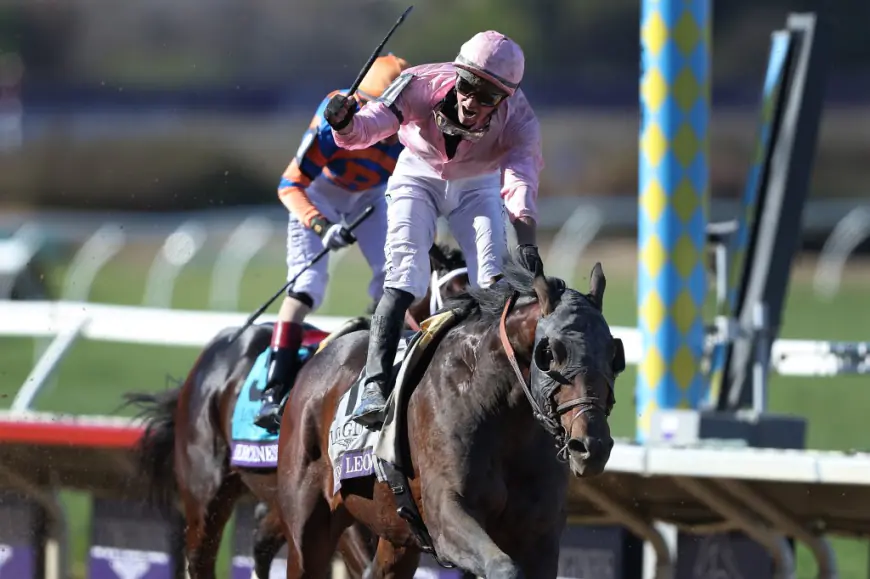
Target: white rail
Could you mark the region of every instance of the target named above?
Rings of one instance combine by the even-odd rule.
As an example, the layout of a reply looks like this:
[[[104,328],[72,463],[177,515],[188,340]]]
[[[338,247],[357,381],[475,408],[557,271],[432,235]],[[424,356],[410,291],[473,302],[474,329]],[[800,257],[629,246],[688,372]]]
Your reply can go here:
[[[202,347],[224,328],[244,323],[247,313],[240,313],[156,308],[67,301],[26,301],[0,300],[0,336],[41,337],[53,338],[79,325],[83,315],[85,319],[81,329],[82,337],[93,340],[171,346]],[[861,374],[870,373],[870,343],[787,339],[775,340],[772,349],[772,369],[780,375],[799,376],[830,376],[848,373]],[[635,327],[611,327],[614,336],[623,339],[627,364],[638,364],[642,350],[639,332]],[[313,315],[306,318],[310,323],[328,332],[338,328],[347,318],[333,316]],[[274,321],[274,314],[264,314],[259,321]]]

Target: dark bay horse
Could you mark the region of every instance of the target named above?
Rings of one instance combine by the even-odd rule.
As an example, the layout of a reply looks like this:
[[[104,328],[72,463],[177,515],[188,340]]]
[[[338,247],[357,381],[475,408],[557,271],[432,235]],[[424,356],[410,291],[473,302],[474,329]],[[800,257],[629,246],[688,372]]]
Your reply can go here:
[[[140,407],[140,417],[146,418],[146,430],[138,449],[141,471],[149,477],[155,499],[165,503],[180,500],[186,519],[185,543],[190,579],[215,578],[215,565],[223,531],[238,500],[250,491],[259,500],[254,545],[255,572],[262,579],[267,579],[273,558],[283,544],[277,509],[272,507],[276,484],[275,470],[235,468],[229,463],[231,421],[238,392],[259,355],[270,344],[272,324],[252,325],[231,345],[229,339],[237,328],[226,328],[204,348],[180,387],[160,393],[131,393],[126,395],[127,403]],[[461,250],[435,245],[430,252],[433,275],[432,288],[442,299],[464,292],[469,283]],[[366,528],[354,525],[340,539],[339,550],[352,577],[359,577],[373,558],[375,543]],[[410,309],[409,321],[416,325],[431,315],[428,295]],[[348,332],[369,327],[367,318],[353,318],[343,329]]]
[[[504,267],[505,277],[489,289],[475,289],[444,304],[458,313],[460,321],[443,335],[407,403],[406,425],[409,489],[435,547],[437,556],[476,576],[495,578],[556,578],[560,540],[566,518],[565,501],[570,472],[579,477],[593,477],[603,472],[613,445],[607,418],[615,402],[613,382],[626,365],[621,341],[613,337],[602,313],[605,279],[599,263],[593,268],[588,295],[566,287],[562,280],[533,275],[510,261]],[[333,492],[333,470],[328,453],[329,429],[341,396],[355,383],[366,361],[367,333],[357,332],[332,341],[301,371],[283,417],[278,450],[278,496],[284,533],[289,548],[287,579],[325,577],[340,535],[349,525],[362,523],[379,537],[370,577],[413,577],[422,547],[406,520],[400,517],[392,490],[373,476],[343,480],[338,494]]]

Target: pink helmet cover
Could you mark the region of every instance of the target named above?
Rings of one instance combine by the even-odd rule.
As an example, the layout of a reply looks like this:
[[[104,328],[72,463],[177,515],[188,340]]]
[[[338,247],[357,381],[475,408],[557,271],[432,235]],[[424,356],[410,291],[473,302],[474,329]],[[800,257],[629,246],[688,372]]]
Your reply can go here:
[[[454,62],[455,66],[469,71],[491,82],[509,95],[513,95],[522,80],[524,69],[524,54],[519,45],[509,38],[496,31],[490,30],[477,34],[463,44]]]

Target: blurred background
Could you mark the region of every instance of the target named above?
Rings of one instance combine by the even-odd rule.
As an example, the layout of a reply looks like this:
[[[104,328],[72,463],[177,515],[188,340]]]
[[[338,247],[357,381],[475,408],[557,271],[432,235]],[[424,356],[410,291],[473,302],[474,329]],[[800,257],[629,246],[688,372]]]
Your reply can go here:
[[[347,87],[406,4],[389,0],[235,1],[0,0],[0,237],[27,242],[0,248],[5,295],[18,299],[75,299],[102,303],[250,312],[283,284],[286,211],[277,199],[276,186],[320,100],[331,90]],[[605,313],[612,325],[636,326],[636,247],[640,53],[638,0],[421,0],[386,48],[414,64],[452,60],[463,42],[479,30],[496,29],[519,41],[527,57],[524,90],[541,120],[546,164],[540,190],[542,253],[550,271],[585,289],[591,264],[601,260],[609,280]],[[870,268],[862,254],[870,198],[870,4],[865,0],[839,0],[831,5],[836,37],[800,255],[796,259],[781,337],[864,341],[870,332]],[[793,0],[720,0],[713,3],[710,219],[733,217],[752,155],[771,31],[783,26],[788,12],[813,9],[818,2]],[[162,389],[185,375],[199,350],[190,348],[81,342],[75,344],[35,407],[48,412],[113,414],[126,391]],[[866,414],[870,396],[858,376],[827,379],[823,389],[810,379],[772,377],[770,410],[809,416],[809,447],[831,449],[867,448]],[[368,272],[356,247],[331,257],[332,284],[320,314],[360,315],[367,303]],[[0,408],[7,407],[45,346],[44,341],[0,337]],[[631,436],[634,431],[634,368],[622,376],[614,419],[616,435]],[[843,267],[820,260],[820,250],[844,218],[854,225],[844,245],[855,250]],[[87,503],[76,493],[66,493],[76,552],[84,559]],[[867,568],[866,547],[838,541],[842,572]],[[570,258],[550,250],[558,234],[575,241]],[[800,577],[814,576],[804,552]]]

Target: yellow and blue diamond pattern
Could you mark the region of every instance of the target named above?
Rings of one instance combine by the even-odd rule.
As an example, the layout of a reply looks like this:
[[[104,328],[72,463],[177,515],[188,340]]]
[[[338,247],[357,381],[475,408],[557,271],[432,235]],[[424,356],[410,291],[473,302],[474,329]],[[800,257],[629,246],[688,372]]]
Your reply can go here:
[[[710,0],[644,0],[641,25],[642,54],[640,159],[639,174],[639,248],[638,313],[643,355],[639,365],[637,387],[638,437],[642,442],[648,434],[651,414],[658,408],[695,408],[705,392],[700,364],[703,352],[704,332],[702,313],[706,290],[705,255],[708,185],[709,180],[708,135],[710,100]]]

